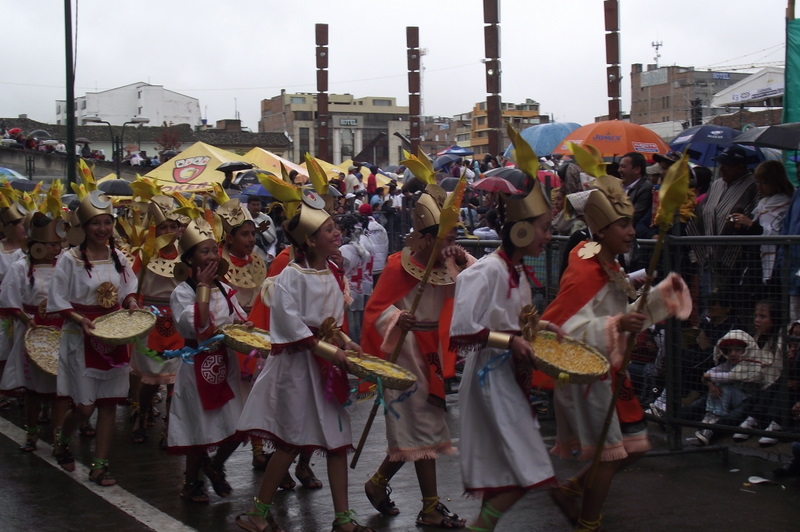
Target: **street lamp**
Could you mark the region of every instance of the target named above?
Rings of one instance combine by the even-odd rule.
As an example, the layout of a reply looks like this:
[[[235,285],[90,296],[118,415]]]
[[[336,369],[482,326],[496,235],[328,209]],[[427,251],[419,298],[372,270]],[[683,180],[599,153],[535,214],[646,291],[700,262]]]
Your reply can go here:
[[[144,124],[149,123],[149,118],[139,116],[135,116],[129,121],[123,123],[121,132],[119,136],[116,136],[111,123],[102,119],[98,116],[83,116],[83,121],[87,123],[103,123],[109,126],[112,143],[112,150],[115,161],[116,173],[117,178],[121,180],[121,168],[122,150],[124,138],[125,127],[130,124]]]

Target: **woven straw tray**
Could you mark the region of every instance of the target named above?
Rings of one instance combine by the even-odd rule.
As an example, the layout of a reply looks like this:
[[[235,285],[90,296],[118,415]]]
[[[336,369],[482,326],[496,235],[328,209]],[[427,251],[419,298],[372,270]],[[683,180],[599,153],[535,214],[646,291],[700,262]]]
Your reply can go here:
[[[227,325],[220,328],[219,332],[225,335],[223,343],[232,349],[241,353],[248,354],[254,350],[258,352],[263,357],[267,357],[271,350],[271,345],[269,332],[258,328],[248,328],[242,325]]]
[[[380,377],[383,387],[389,389],[404,390],[412,386],[416,381],[416,376],[408,370],[380,358],[365,354],[363,358],[359,358],[357,353],[353,351],[347,351],[349,361],[351,366],[350,373],[368,382],[377,383],[377,378]]]
[[[609,364],[606,358],[593,347],[569,337],[565,337],[560,344],[557,340],[554,332],[539,332],[532,345],[537,361],[537,368],[546,374],[563,383],[578,384],[589,384],[599,379],[609,371]]]
[[[51,375],[57,375],[61,332],[58,328],[47,326],[34,326],[26,331],[24,339],[25,347],[28,355],[35,365],[45,372]]]
[[[152,312],[144,310],[136,310],[132,313],[127,310],[119,310],[99,317],[94,320],[95,329],[90,332],[104,343],[110,345],[119,345],[130,344],[137,338],[147,335],[152,330],[156,323],[156,317]]]

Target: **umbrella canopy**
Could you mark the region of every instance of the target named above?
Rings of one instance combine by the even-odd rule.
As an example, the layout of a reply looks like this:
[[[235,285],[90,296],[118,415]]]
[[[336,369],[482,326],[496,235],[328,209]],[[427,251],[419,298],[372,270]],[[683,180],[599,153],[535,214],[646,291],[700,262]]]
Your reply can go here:
[[[450,192],[454,191],[456,186],[461,179],[454,177],[446,177],[439,182],[439,186],[446,191]]]
[[[478,180],[472,184],[473,189],[489,192],[503,192],[509,194],[522,194],[520,187],[524,188],[524,181],[528,179],[526,175],[521,171],[515,168],[498,168],[487,173],[485,177]],[[515,175],[516,170],[520,175]]]
[[[129,182],[123,179],[109,179],[98,184],[98,189],[104,192],[110,196],[132,196],[133,192]]]
[[[272,195],[259,183],[248,185],[241,193],[242,196],[249,196],[272,197]]]
[[[4,167],[0,167],[0,178],[4,178],[8,181],[19,180],[28,180],[28,177],[12,169]]]
[[[34,182],[27,179],[15,179],[17,180],[8,181],[13,189],[22,191],[29,192],[33,191],[38,184]]]
[[[245,154],[242,159],[252,163],[258,168],[271,172],[277,176],[281,176],[281,164],[282,162],[287,171],[296,170],[298,173],[298,183],[305,183],[308,179],[308,174],[305,168],[273,153],[262,148],[256,147]]]
[[[252,169],[254,165],[252,163],[244,161],[228,161],[223,163],[216,168],[217,171],[220,171],[226,174],[238,171]]]
[[[441,156],[447,154],[458,155],[462,157],[464,156],[473,155],[474,153],[473,151],[467,148],[462,147],[455,145],[448,148],[437,153],[437,156]]]
[[[451,153],[447,153],[438,157],[434,162],[433,165],[434,170],[440,170],[447,165],[459,160],[463,157],[463,156]]]
[[[201,142],[197,142],[186,149],[150,171],[144,176],[154,180],[161,185],[164,192],[169,193],[176,191],[183,192],[196,192],[210,190],[213,183],[222,183],[225,177],[224,173],[214,170],[223,163],[242,160],[239,155]]]
[[[747,130],[740,135],[734,138],[733,142],[745,145],[749,145],[787,150],[798,150],[800,147],[800,123],[796,122],[762,127],[754,127]]]
[[[577,144],[590,144],[599,150],[602,157],[618,157],[630,152],[640,152],[650,159],[654,153],[665,153],[670,148],[661,137],[646,127],[628,122],[615,120],[592,123],[581,127],[568,134],[552,152],[558,154],[570,154],[567,142],[573,142]]]
[[[521,131],[521,135],[528,143],[537,155],[544,156],[551,154],[561,143],[561,141],[581,126],[573,122],[552,122],[550,123],[538,124],[527,128]],[[504,153],[504,157],[510,157],[513,147],[510,143]]]
[[[707,125],[695,126],[687,129],[677,136],[670,144],[671,149],[681,152],[688,147],[691,161],[702,166],[713,167],[717,164],[713,159],[726,148],[734,144],[733,139],[740,135],[740,131],[728,127],[705,124]],[[764,154],[758,149],[746,146],[741,146],[748,152],[749,158],[755,163],[765,160]]]

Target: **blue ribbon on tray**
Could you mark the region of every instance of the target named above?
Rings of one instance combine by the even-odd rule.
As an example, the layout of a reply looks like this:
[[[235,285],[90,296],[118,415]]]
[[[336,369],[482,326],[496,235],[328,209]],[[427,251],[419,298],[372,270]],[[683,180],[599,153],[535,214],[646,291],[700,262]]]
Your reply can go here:
[[[490,372],[503,366],[511,357],[511,351],[509,350],[492,357],[478,372],[480,386],[483,387]]]
[[[212,348],[214,343],[220,342],[224,338],[224,334],[218,334],[198,344],[198,346],[193,348],[188,346],[178,350],[167,350],[162,353],[162,357],[167,358],[181,358],[183,362],[190,364],[194,363],[193,359],[194,355]]]

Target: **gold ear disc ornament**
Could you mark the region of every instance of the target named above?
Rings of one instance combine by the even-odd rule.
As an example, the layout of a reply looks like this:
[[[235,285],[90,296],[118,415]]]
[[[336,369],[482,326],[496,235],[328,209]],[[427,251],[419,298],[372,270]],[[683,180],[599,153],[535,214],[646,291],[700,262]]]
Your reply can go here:
[[[518,248],[523,248],[528,246],[533,240],[535,235],[534,226],[530,222],[522,221],[514,224],[511,230],[510,237],[513,244]]]

